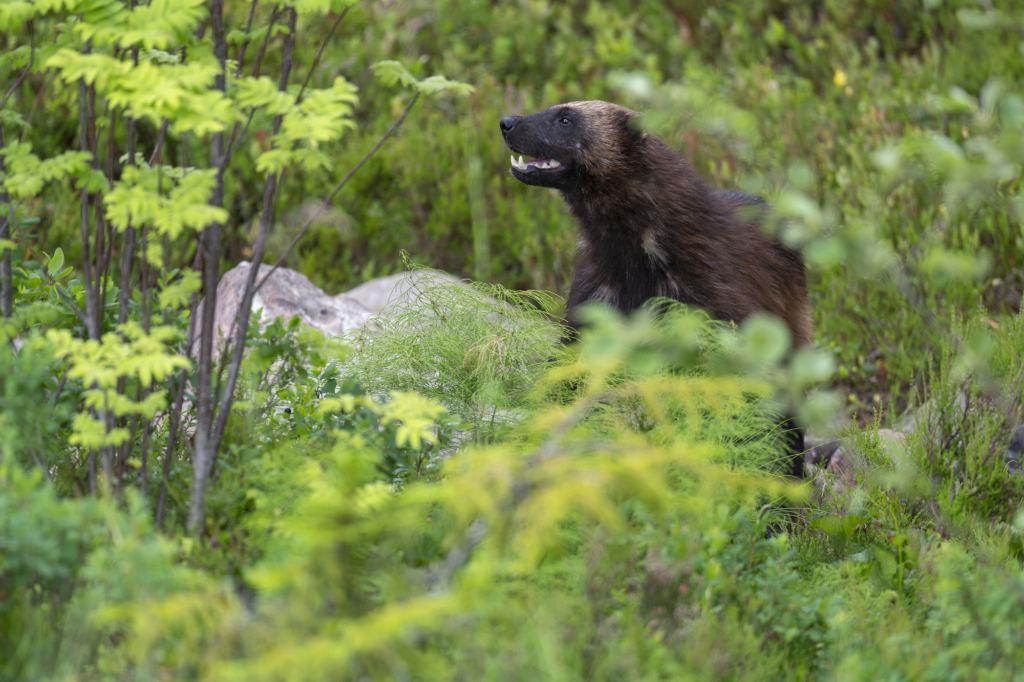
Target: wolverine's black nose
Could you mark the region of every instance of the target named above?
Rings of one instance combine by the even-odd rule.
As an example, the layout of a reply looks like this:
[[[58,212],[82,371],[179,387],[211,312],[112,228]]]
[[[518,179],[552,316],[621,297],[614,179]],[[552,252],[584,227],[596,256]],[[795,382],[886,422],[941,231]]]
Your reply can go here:
[[[500,127],[502,131],[506,133],[512,130],[515,125],[515,117],[505,117],[500,120]]]

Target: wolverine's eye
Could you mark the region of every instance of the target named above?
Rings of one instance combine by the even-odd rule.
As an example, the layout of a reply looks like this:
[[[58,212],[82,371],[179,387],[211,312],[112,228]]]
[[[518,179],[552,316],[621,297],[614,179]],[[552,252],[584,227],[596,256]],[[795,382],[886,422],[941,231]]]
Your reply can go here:
[[[571,121],[568,118],[562,117],[559,122],[564,125],[571,125]]]

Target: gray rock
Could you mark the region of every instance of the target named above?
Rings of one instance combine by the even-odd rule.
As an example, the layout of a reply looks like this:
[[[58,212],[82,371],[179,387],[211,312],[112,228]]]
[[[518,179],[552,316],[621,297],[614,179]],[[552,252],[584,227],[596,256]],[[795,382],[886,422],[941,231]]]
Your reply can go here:
[[[348,331],[362,327],[373,313],[355,300],[344,296],[330,296],[299,272],[279,267],[253,298],[252,310],[262,309],[260,321],[267,324],[278,317],[288,320],[297,315],[305,325],[328,336],[339,336]],[[217,289],[217,303],[215,317],[218,333],[226,338],[232,333],[251,263],[243,261],[223,275]],[[204,301],[197,307],[196,322],[201,320]],[[269,270],[269,266],[261,265],[257,281]]]
[[[434,286],[451,283],[468,286],[459,279],[445,273],[431,270],[415,270],[407,272],[381,277],[368,281],[336,297],[355,302],[373,313],[380,314],[389,304],[401,300],[414,285]]]

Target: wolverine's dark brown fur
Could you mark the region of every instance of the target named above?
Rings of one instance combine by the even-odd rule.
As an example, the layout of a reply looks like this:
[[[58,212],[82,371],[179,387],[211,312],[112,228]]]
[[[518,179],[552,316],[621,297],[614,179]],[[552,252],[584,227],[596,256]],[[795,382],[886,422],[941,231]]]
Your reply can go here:
[[[537,114],[502,119],[501,126],[506,144],[513,152],[538,157],[536,165],[512,166],[512,175],[524,183],[559,189],[579,226],[578,256],[569,298],[569,322],[573,324],[573,309],[586,302],[603,301],[629,313],[654,297],[665,297],[704,308],[718,319],[738,322],[759,311],[775,314],[789,325],[796,348],[810,343],[812,331],[804,268],[801,255],[762,233],[758,220],[765,204],[759,199],[735,191],[717,191],[708,187],[684,158],[656,137],[635,126],[637,113],[607,102],[593,101],[559,105]]]

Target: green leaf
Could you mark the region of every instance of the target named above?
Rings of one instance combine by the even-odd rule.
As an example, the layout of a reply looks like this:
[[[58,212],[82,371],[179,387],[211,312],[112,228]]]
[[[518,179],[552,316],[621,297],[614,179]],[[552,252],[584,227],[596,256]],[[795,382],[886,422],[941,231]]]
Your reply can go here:
[[[457,81],[450,80],[444,76],[439,75],[435,75],[422,80],[414,84],[417,89],[426,94],[431,94],[439,92],[452,92],[462,95],[469,95],[475,90],[471,85]]]
[[[48,264],[48,270],[51,276],[56,275],[60,270],[64,262],[64,255],[62,249],[58,247],[54,253]]]
[[[474,88],[467,84],[456,81],[452,81],[441,75],[432,76],[422,80],[418,79],[399,62],[392,60],[386,60],[376,63],[371,67],[384,84],[388,86],[399,84],[412,87],[425,94],[450,91],[459,94],[467,95],[473,92]]]
[[[745,320],[741,327],[741,332],[744,342],[745,356],[754,363],[774,364],[778,363],[790,348],[791,335],[787,326],[776,317],[765,314],[756,314]]]
[[[201,278],[198,272],[188,270],[183,273],[180,279],[164,287],[160,292],[158,296],[160,309],[164,309],[168,307],[175,308],[183,306],[188,302],[191,295],[200,289],[201,283]]]
[[[386,60],[376,63],[371,67],[377,76],[385,85],[390,86],[397,84],[408,86],[417,83],[417,79],[400,63],[394,60]]]
[[[841,517],[824,517],[813,522],[810,525],[821,530],[827,535],[838,542],[841,545],[845,545],[848,539],[858,527],[870,521],[870,518],[857,516],[845,516]]]

